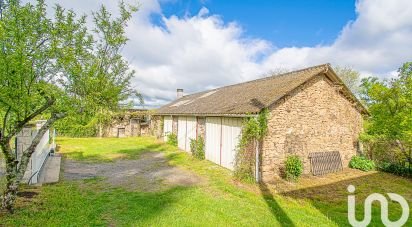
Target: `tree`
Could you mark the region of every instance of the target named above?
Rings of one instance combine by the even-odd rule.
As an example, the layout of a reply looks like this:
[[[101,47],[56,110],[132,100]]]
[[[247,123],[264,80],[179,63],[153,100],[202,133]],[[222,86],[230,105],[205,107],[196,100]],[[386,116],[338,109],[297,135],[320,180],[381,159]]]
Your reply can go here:
[[[29,3],[22,5],[19,0],[6,0],[1,2],[0,9],[0,98],[1,130],[0,147],[6,162],[6,188],[2,196],[2,207],[12,211],[13,206],[19,186],[31,156],[44,133],[58,120],[68,116],[80,115],[101,109],[117,108],[119,103],[135,93],[130,84],[130,79],[134,73],[119,52],[127,41],[124,28],[137,8],[126,6],[123,2],[119,3],[120,14],[119,18],[112,18],[104,6],[98,11],[93,13],[94,29],[90,30],[86,25],[86,16],[77,17],[72,10],[67,11],[56,5],[54,19],[47,18],[45,0],[37,0],[35,6]],[[26,124],[40,117],[48,121],[40,128],[31,145],[24,151],[20,160],[17,159],[11,147],[11,141],[22,129]]]
[[[360,77],[360,73],[353,69],[349,67],[343,67],[337,66],[333,68],[335,69],[334,70],[339,77],[352,92],[356,97],[359,93]]]
[[[368,140],[374,140],[380,143],[386,143],[391,146],[392,150],[385,150],[386,156],[395,149],[400,152],[401,157],[398,161],[400,164],[405,163],[412,164],[412,80],[412,62],[406,62],[398,71],[398,77],[387,80],[380,80],[374,77],[366,78],[362,80],[362,86],[361,97],[368,106],[369,111],[371,115],[366,128],[366,135]]]

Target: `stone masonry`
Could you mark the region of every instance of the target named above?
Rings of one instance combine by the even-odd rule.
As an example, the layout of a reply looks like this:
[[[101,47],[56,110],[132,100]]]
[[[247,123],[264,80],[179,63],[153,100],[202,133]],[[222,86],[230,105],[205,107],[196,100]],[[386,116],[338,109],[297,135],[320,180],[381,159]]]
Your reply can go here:
[[[205,138],[206,132],[206,118],[204,117],[197,117],[197,136],[201,136],[201,137]]]
[[[178,134],[178,116],[172,116],[172,133],[176,135]]]
[[[163,116],[159,116],[154,115],[156,116],[152,116],[150,123],[150,133],[153,137],[154,136],[159,139],[160,138],[163,136]]]
[[[343,163],[343,167],[347,167],[350,159],[357,151],[359,134],[362,129],[363,120],[362,115],[349,100],[339,93],[339,88],[323,75],[319,75],[292,91],[289,95],[275,103],[269,108],[270,114],[268,121],[268,135],[264,138],[262,146],[262,162],[261,169],[263,181],[269,182],[274,180],[281,175],[282,170],[286,157],[290,155],[296,155],[300,156],[304,164],[304,174],[310,173],[310,162],[308,156],[310,152],[320,152],[339,151],[341,155]]]

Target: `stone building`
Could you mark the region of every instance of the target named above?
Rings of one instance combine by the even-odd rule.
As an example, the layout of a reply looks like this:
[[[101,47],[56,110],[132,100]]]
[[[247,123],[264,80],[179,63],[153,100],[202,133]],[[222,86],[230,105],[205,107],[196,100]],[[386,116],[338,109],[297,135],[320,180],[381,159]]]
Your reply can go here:
[[[312,154],[319,152],[327,156],[333,153],[339,155],[338,164],[346,168],[351,157],[357,154],[359,134],[362,130],[363,118],[367,111],[336,74],[328,63],[300,70],[215,89],[181,97],[181,91],[178,92],[178,99],[158,109],[153,119],[157,135],[167,140],[167,134],[173,133],[177,135],[179,148],[188,151],[190,140],[202,135],[205,140],[205,153],[206,159],[233,170],[237,147],[242,130],[242,124],[247,117],[256,117],[265,107],[269,111],[267,136],[263,140],[257,152],[258,153],[256,177],[265,181],[270,181],[281,175],[285,159],[290,155],[298,155],[304,163],[304,173],[310,174],[314,167]]]
[[[150,134],[149,127],[150,129],[150,113],[148,110],[134,109],[129,109],[129,110],[115,114],[111,121],[108,125],[104,127],[103,132],[103,137],[132,137],[137,136],[146,135]]]

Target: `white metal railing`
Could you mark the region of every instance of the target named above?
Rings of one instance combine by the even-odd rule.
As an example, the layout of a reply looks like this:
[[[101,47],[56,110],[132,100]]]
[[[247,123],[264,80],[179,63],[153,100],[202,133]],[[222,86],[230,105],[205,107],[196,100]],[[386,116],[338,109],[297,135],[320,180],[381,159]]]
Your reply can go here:
[[[47,130],[45,134],[43,136],[36,148],[34,153],[32,154],[31,161],[31,178],[30,178],[28,183],[30,184],[34,184],[38,183],[38,179],[40,171],[48,156],[50,151],[49,140],[49,130]],[[33,135],[33,140],[37,133],[37,130]]]

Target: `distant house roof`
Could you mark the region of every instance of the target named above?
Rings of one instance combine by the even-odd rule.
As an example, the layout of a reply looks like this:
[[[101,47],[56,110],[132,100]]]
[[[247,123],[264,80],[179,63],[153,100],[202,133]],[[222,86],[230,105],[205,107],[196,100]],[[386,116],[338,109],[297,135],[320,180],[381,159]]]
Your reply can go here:
[[[344,84],[340,78],[336,76],[329,64],[324,64],[282,74],[237,84],[227,86],[193,94],[184,96],[158,109],[155,114],[162,115],[213,115],[217,116],[222,115],[233,115],[254,114],[258,113],[264,108],[269,106],[312,78],[317,75],[324,74],[336,84],[342,85],[342,92],[346,97],[354,102],[361,112],[366,113],[368,112]]]

